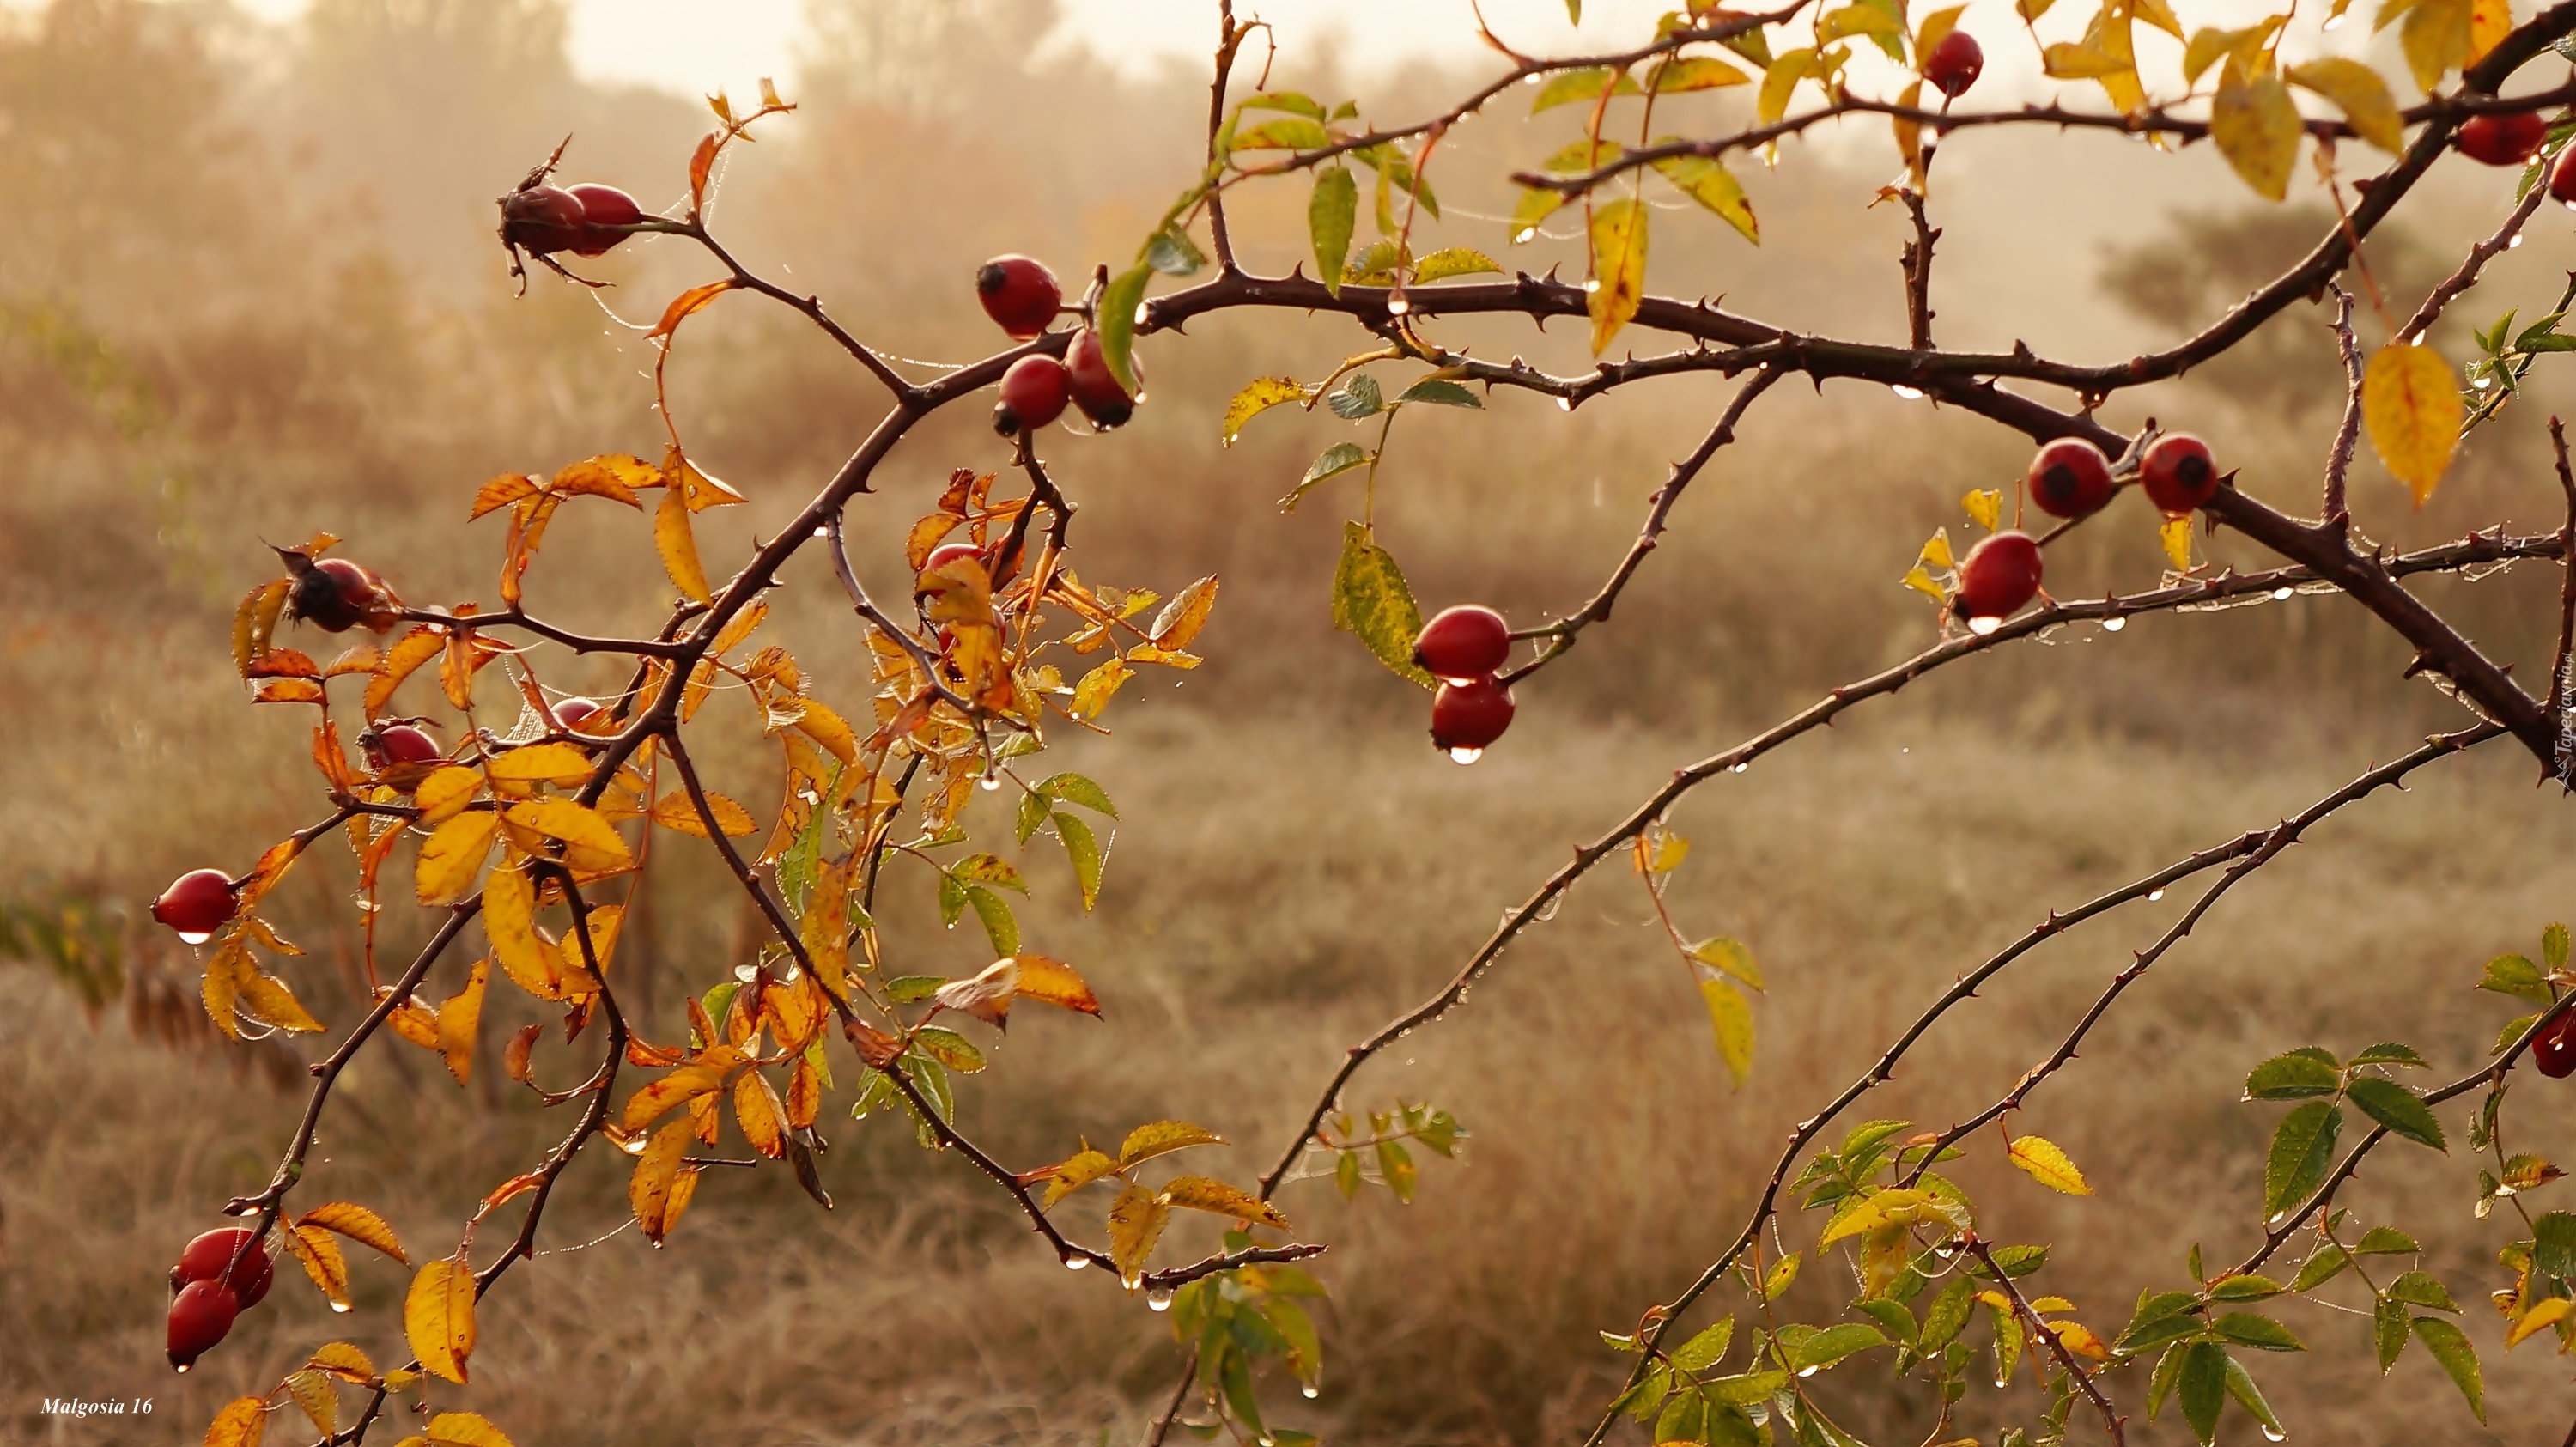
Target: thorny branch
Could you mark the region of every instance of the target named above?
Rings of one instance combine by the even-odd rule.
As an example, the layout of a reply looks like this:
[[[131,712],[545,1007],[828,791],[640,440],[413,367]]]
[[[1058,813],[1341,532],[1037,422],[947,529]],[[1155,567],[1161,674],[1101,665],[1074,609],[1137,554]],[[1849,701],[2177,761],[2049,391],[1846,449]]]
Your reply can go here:
[[[2023,1319],[2033,1337],[2045,1343],[2068,1377],[2099,1414],[2110,1442],[2116,1447],[2125,1447],[2124,1418],[2116,1409],[2091,1375],[2074,1356],[2056,1329],[2039,1316],[2011,1276],[1994,1258],[1990,1245],[1970,1234],[1962,1237],[1962,1247],[1984,1265],[2002,1293],[2008,1298],[2015,1314]]]
[[[2363,417],[2364,364],[2352,325],[2353,297],[2338,284],[2330,288],[2337,308],[2329,324],[2335,335],[2339,357],[2346,376],[2346,402],[2325,466],[2321,516],[2328,526],[2340,526],[2348,520],[2347,476],[2357,448]]]
[[[2560,534],[2562,565],[2561,612],[2558,641],[2551,673],[2548,707],[2549,728],[2559,742],[2554,775],[2564,787],[2576,787],[2576,751],[2570,748],[2568,721],[2571,688],[2576,688],[2576,678],[2571,678],[2571,656],[2576,656],[2576,471],[2571,471],[2569,451],[2561,419],[2553,415],[2548,422],[2557,477],[2566,500],[2567,518]]]

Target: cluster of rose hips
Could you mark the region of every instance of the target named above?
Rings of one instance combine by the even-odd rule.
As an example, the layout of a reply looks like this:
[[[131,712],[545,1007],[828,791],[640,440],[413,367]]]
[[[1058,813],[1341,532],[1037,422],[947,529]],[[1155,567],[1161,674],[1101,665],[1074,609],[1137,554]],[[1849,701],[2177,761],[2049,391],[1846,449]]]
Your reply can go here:
[[[2550,127],[2545,117],[2533,112],[2479,114],[2462,123],[2454,138],[2459,149],[2473,159],[2492,166],[2521,166],[2529,164],[2545,147]],[[2547,183],[2551,198],[2576,207],[2576,145],[2563,149],[2551,167]]]
[[[996,430],[1004,436],[1032,433],[1053,423],[1069,403],[1079,408],[1096,429],[1106,431],[1127,423],[1141,397],[1129,394],[1110,371],[1096,328],[1086,325],[1075,333],[1062,360],[1041,353],[1020,358],[1003,374],[994,420]],[[988,260],[976,273],[976,290],[986,313],[1015,340],[1030,340],[1042,335],[1063,308],[1060,284],[1050,269],[1032,258],[1014,254]]]
[[[2028,603],[2039,591],[2043,571],[2039,542],[2016,528],[1989,535],[1973,547],[1959,566],[1952,610],[1975,626],[1982,620],[2002,620]],[[2043,513],[2069,519],[2086,516],[2108,503],[2115,489],[2108,460],[2091,442],[2070,436],[2049,442],[2036,453],[2026,477],[2026,495]],[[2188,433],[2168,433],[2151,442],[2140,460],[2140,487],[2152,504],[2169,519],[2186,517],[2212,500],[2222,480],[2208,444]]]
[[[174,1367],[182,1373],[227,1335],[239,1312],[256,1305],[266,1295],[273,1280],[273,1263],[251,1227],[226,1227],[204,1232],[189,1243],[168,1275],[173,1295],[167,1323],[167,1356]]]
[[[1431,734],[1434,745],[1461,763],[1471,763],[1507,730],[1516,706],[1507,685],[1498,676],[1510,654],[1510,626],[1498,611],[1478,605],[1459,605],[1443,610],[1427,622],[1416,637],[1412,656],[1415,664],[1441,680],[1432,705]]]
[[[566,251],[585,257],[599,257],[625,240],[645,215],[633,196],[618,188],[594,182],[559,188],[539,181],[501,199],[502,221],[499,234],[506,245],[540,257]]]

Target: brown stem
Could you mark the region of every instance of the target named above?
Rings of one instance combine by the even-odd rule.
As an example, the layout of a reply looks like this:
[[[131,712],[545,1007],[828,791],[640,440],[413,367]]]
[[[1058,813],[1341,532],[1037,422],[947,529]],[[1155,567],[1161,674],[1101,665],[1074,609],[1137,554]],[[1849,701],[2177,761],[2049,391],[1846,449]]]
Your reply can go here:
[[[1962,1235],[1962,1246],[1982,1263],[2010,1302],[2015,1314],[2024,1320],[2032,1334],[2046,1345],[2059,1364],[2099,1414],[2108,1437],[2115,1447],[2125,1447],[2124,1420],[2090,1374],[2077,1360],[2054,1327],[2041,1318],[2006,1271],[1997,1263],[1987,1243],[1971,1235]]]
[[[2362,394],[2365,372],[2358,343],[2351,324],[2353,297],[2340,286],[2330,286],[2337,308],[2329,324],[2335,335],[2339,355],[2347,381],[2347,400],[2325,468],[2321,517],[2331,527],[2349,518],[2346,490],[2348,472],[2357,447],[2362,418]]]
[[[1929,224],[1926,197],[1909,185],[1899,193],[1909,213],[1915,234],[1901,252],[1900,267],[1905,278],[1911,347],[1918,352],[1933,350],[1932,322],[1935,315],[1930,305],[1929,290],[1934,244],[1943,232]]]
[[[2526,197],[2491,236],[2473,245],[2462,265],[2431,292],[2413,316],[2395,333],[2394,341],[2401,344],[2421,338],[2438,319],[2448,304],[2475,284],[2484,267],[2496,256],[2511,248],[2517,236],[2550,193],[2547,184],[2534,184]]]
[[[2560,534],[2562,559],[2561,617],[2558,643],[2553,663],[2547,712],[2550,731],[2557,740],[2557,754],[2552,774],[2567,787],[2576,787],[2576,750],[2570,750],[2568,735],[2569,693],[2576,683],[2571,677],[2571,653],[2576,653],[2576,472],[2571,472],[2569,452],[2561,419],[2553,414],[2548,425],[2553,448],[2556,474],[2566,499],[2567,519]]]

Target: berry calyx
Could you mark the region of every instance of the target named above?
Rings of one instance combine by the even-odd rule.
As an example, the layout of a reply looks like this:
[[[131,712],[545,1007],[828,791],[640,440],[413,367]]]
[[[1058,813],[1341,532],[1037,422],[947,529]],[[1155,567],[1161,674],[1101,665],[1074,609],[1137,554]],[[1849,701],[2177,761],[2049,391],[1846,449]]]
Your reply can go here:
[[[1953,29],[1936,44],[1924,62],[1923,77],[1945,96],[1954,99],[1973,86],[1981,74],[1983,60],[1982,47],[1974,36],[1963,30]]]
[[[2550,170],[2549,187],[2551,198],[2576,208],[2576,144],[2563,149]]]
[[[997,257],[983,264],[976,273],[976,290],[986,313],[1012,337],[1026,341],[1043,333],[1061,309],[1061,290],[1055,275],[1044,264],[1026,256],[1013,254]]]
[[[296,550],[278,549],[293,581],[286,608],[292,616],[332,633],[342,632],[360,623],[381,634],[401,618],[402,604],[378,574],[345,557],[316,559]]]
[[[1070,397],[1070,376],[1063,363],[1047,355],[1030,355],[1015,361],[1000,380],[1000,401],[994,412],[995,430],[1005,437],[1045,428],[1061,415]]]
[[[543,184],[525,187],[499,201],[503,219],[498,233],[505,244],[538,256],[577,248],[585,243],[587,214],[582,199],[565,189]]]
[[[174,1294],[195,1282],[218,1282],[235,1294],[237,1309],[247,1309],[263,1299],[273,1280],[273,1262],[251,1228],[235,1226],[207,1231],[189,1242],[169,1275]]]
[[[1138,399],[1130,395],[1118,382],[1105,361],[1103,347],[1096,330],[1086,327],[1077,333],[1068,349],[1067,360],[1071,399],[1097,430],[1112,430],[1131,419]],[[1142,372],[1131,356],[1130,364],[1141,386]]]
[[[2180,518],[2207,504],[2216,493],[2220,478],[2208,445],[2191,434],[2175,433],[2158,438],[2146,451],[2141,461],[2141,486],[2149,498],[2168,518]]]
[[[2027,494],[2034,505],[2054,517],[2073,518],[2090,514],[2107,503],[2115,490],[2108,462],[2098,448],[2082,438],[2066,437],[2050,441],[2035,454],[2026,479]]]
[[[168,1315],[167,1356],[176,1370],[186,1372],[202,1354],[224,1339],[240,1309],[234,1292],[215,1280],[199,1280],[185,1285],[173,1302]]]
[[[1960,564],[1953,609],[1978,631],[1992,631],[1992,622],[1984,629],[1976,629],[1980,619],[1998,622],[2024,606],[2038,593],[2043,571],[2041,553],[2037,541],[2019,530],[2005,530],[1979,541]]]
[[[375,766],[380,770],[398,765],[435,763],[443,759],[444,751],[434,736],[418,726],[397,723],[375,731],[375,743],[371,752],[381,755],[381,762]]]
[[[1442,610],[1424,625],[1414,644],[1412,657],[1416,665],[1446,681],[1463,683],[1498,672],[1510,657],[1509,624],[1498,611],[1479,605],[1459,605]]]
[[[584,214],[577,242],[569,249],[584,257],[599,256],[626,240],[630,233],[607,229],[635,224],[643,218],[642,208],[631,195],[618,188],[598,183],[582,183],[568,188],[568,194],[575,198]]]
[[[602,705],[589,697],[573,696],[556,701],[551,707],[550,712],[556,724],[567,731],[582,732],[585,723],[602,713]]]
[[[2534,1063],[2544,1076],[2555,1079],[2565,1078],[2576,1071],[2576,1028],[2571,1028],[2576,1020],[2562,1015],[2560,1020],[2534,1041],[2532,1048]]]
[[[1431,725],[1432,743],[1460,764],[1472,763],[1507,730],[1516,708],[1509,689],[1492,675],[1461,682],[1444,682],[1434,697]]]
[[[156,921],[176,931],[189,944],[201,943],[232,918],[237,908],[236,896],[228,877],[220,870],[209,868],[192,871],[177,878],[152,904],[149,911]]]
[[[2479,114],[2465,121],[2456,133],[2456,144],[2462,153],[2491,166],[2517,166],[2527,163],[2547,141],[2548,122],[2536,112],[2505,114]]]

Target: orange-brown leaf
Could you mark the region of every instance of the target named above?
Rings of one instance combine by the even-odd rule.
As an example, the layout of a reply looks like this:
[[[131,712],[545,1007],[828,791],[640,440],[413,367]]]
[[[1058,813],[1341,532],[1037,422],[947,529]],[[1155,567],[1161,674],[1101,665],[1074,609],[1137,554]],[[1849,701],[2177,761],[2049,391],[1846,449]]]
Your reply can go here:
[[[704,136],[695,149],[689,165],[689,173],[692,199],[691,210],[693,216],[702,208],[707,184],[712,167],[722,145],[721,133],[711,132]]]
[[[387,652],[382,663],[364,691],[363,702],[365,712],[371,719],[379,713],[401,683],[411,674],[440,654],[446,644],[444,632],[425,625],[418,625],[405,633]]]
[[[502,474],[490,480],[478,490],[468,518],[472,520],[535,495],[540,490],[536,480],[523,474]]]
[[[629,454],[604,454],[571,464],[558,471],[551,481],[550,490],[559,494],[600,496],[639,509],[641,505],[636,489],[660,486],[662,479],[659,470]]]
[[[466,1083],[470,1075],[480,1015],[490,967],[489,960],[477,960],[470,969],[465,988],[438,1007],[439,1044],[449,1069],[460,1084]]]
[[[746,1140],[760,1154],[773,1158],[783,1158],[785,1153],[785,1108],[774,1088],[757,1068],[744,1071],[736,1083],[733,1094],[736,1118]]]
[[[309,1277],[336,1309],[346,1311],[350,1304],[348,1273],[345,1257],[329,1233],[318,1228],[298,1226],[280,1233],[285,1245],[303,1267]]]
[[[297,1225],[317,1227],[338,1233],[408,1266],[408,1258],[389,1224],[374,1211],[351,1202],[330,1202],[315,1208],[298,1219]]]
[[[1023,953],[1013,958],[1017,967],[1015,995],[1095,1016],[1101,1013],[1101,1004],[1081,976],[1069,966],[1050,957]]]
[[[657,324],[647,335],[647,340],[667,337],[674,333],[680,323],[735,286],[734,280],[727,279],[690,288],[673,299]]]
[[[221,1408],[212,1420],[204,1438],[204,1447],[258,1447],[263,1438],[267,1416],[265,1399],[254,1396],[245,1396],[231,1401]]]
[[[649,1240],[659,1243],[676,1222],[678,1212],[673,1209],[673,1188],[680,1175],[693,1129],[688,1119],[675,1120],[657,1131],[639,1158],[629,1181],[629,1205]]]

